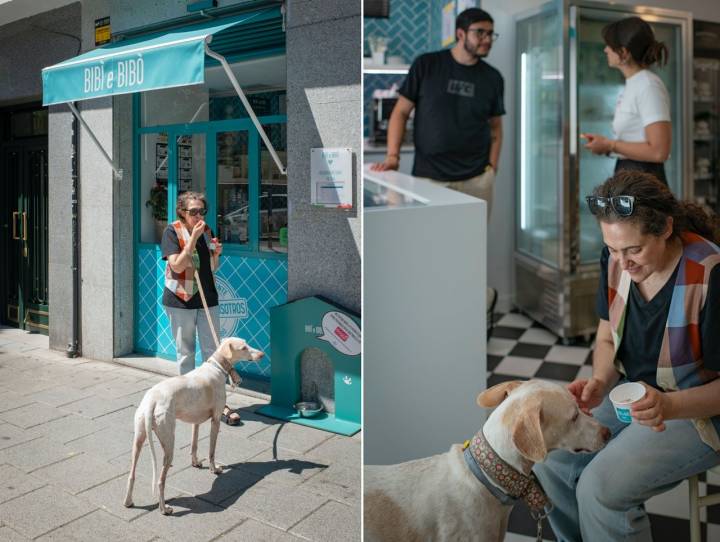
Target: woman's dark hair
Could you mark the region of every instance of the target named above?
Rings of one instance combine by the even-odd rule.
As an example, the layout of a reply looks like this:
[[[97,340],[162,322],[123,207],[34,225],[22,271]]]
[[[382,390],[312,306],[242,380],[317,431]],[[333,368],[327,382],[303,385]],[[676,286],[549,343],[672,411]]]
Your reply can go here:
[[[626,49],[634,61],[641,67],[647,67],[657,63],[660,67],[667,63],[669,52],[667,47],[664,43],[656,41],[653,31],[649,24],[639,17],[630,17],[607,24],[602,30],[602,36],[605,43],[614,51],[620,55],[622,47]]]
[[[456,22],[456,30],[461,29],[467,32],[470,25],[479,22],[487,21],[494,24],[493,18],[485,11],[479,8],[469,8],[457,15]]]
[[[186,211],[188,203],[192,200],[196,200],[200,201],[205,209],[207,209],[207,202],[204,194],[197,192],[190,191],[186,191],[179,195],[176,206],[176,215],[180,220],[184,221],[183,215],[180,214],[181,211]]]
[[[667,217],[673,217],[673,237],[687,231],[697,234],[716,244],[720,244],[720,219],[715,215],[710,215],[701,207],[689,202],[678,201],[667,186],[648,173],[628,170],[621,170],[593,190],[593,196],[608,197],[623,195],[634,196],[634,208],[631,216],[619,216],[609,204],[601,213],[596,215],[598,221],[607,223],[626,222],[638,224],[643,234],[659,236],[665,231]]]

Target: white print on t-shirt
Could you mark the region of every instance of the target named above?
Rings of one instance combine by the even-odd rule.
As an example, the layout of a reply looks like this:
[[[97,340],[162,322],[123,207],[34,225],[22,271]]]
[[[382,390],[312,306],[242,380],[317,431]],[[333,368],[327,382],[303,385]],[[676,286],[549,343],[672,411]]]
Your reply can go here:
[[[454,94],[459,95],[465,97],[473,98],[475,95],[475,87],[474,83],[458,80],[450,79],[448,82],[447,92],[450,94]]]
[[[646,142],[645,127],[656,122],[671,120],[670,113],[670,100],[668,92],[661,79],[655,74],[648,70],[641,70],[626,80],[625,87],[618,97],[613,123],[613,129],[616,139],[621,141],[636,142]]]

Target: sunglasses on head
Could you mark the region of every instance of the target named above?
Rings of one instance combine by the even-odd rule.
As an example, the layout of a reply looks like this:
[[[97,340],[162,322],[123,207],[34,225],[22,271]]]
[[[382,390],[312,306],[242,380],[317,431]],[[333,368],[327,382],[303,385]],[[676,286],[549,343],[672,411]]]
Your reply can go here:
[[[590,212],[594,215],[603,214],[607,212],[608,207],[611,207],[617,215],[624,217],[632,215],[634,208],[635,197],[627,195],[620,195],[618,196],[605,197],[599,196],[587,196],[586,199]]]
[[[196,215],[205,216],[207,213],[207,209],[203,207],[204,208],[201,208],[183,209],[191,216],[198,216]]]

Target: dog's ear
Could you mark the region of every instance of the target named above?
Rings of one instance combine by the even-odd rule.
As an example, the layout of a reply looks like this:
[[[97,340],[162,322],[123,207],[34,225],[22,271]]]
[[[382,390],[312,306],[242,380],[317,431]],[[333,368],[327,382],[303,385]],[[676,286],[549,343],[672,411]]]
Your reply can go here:
[[[497,406],[516,388],[524,383],[524,381],[508,381],[496,385],[484,391],[477,396],[477,404],[482,407],[489,408]]]
[[[532,400],[521,405],[521,408],[517,411],[512,429],[512,440],[518,451],[525,457],[535,463],[540,462],[546,457],[547,451],[541,425],[542,419],[541,401]]]
[[[225,359],[229,361],[232,360],[233,352],[232,348],[233,338],[225,339],[221,342],[220,348],[219,346],[218,350],[219,354]]]

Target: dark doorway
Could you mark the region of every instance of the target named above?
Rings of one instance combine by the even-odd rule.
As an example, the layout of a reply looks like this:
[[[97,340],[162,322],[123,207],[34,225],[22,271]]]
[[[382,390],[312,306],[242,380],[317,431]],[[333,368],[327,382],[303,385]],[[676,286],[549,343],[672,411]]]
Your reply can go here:
[[[4,256],[0,261],[0,298],[1,306],[0,322],[27,330],[47,333],[48,329],[48,160],[47,109],[36,107],[1,112],[2,136],[0,143],[0,252]]]

